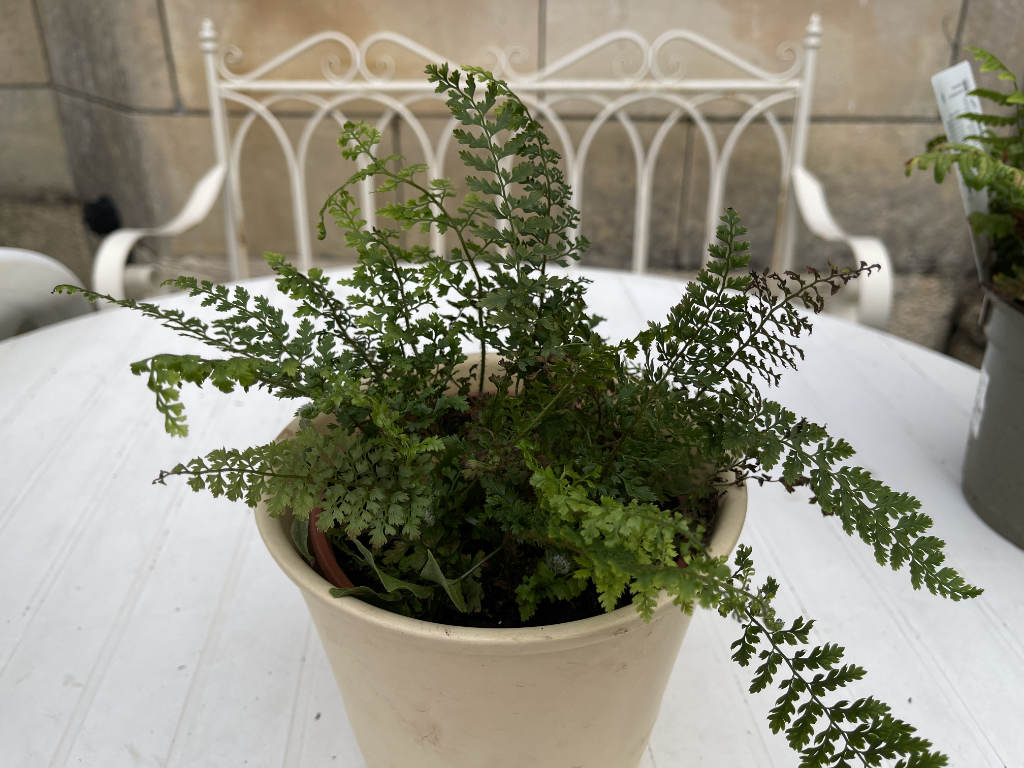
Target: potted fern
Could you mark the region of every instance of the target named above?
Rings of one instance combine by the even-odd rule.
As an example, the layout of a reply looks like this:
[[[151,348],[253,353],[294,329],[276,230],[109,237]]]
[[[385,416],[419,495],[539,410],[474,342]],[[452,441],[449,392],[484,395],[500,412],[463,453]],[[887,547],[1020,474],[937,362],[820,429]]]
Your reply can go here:
[[[338,143],[361,168],[329,197],[320,214],[338,221],[359,262],[338,293],[319,269],[301,273],[279,256],[267,255],[279,290],[294,303],[293,324],[267,298],[189,278],[173,281],[219,314],[211,324],[156,305],[118,301],[218,350],[219,356],[155,355],[131,366],[147,379],[170,434],[185,434],[186,424],[179,393],[184,383],[263,389],[297,401],[296,419],[274,443],[241,449],[220,449],[159,474],[257,507],[257,522],[272,554],[303,592],[330,658],[369,767],[472,768],[482,765],[633,768],[640,759],[689,616],[699,605],[737,619],[733,659],[753,669],[751,691],[779,687],[769,724],[799,752],[801,765],[943,765],[945,758],[877,699],[836,700],[836,690],[866,674],[833,643],[812,646],[810,619],[783,620],[773,609],[776,581],[756,582],[751,548],[736,544],[746,507],[745,482],[807,486],[823,512],[868,543],[880,563],[909,570],[912,584],[957,601],[980,593],[944,564],[943,542],[925,533],[932,523],[913,497],[890,490],[864,470],[846,465],[853,448],[765,396],[758,384],[773,385],[802,355],[795,339],[812,327],[801,305],[819,312],[824,296],[871,269],[752,274],[738,214],[727,209],[708,263],[663,321],[620,343],[603,339],[585,302],[586,280],[561,268],[576,260],[587,244],[571,235],[578,220],[554,150],[524,104],[488,72],[439,65],[426,70],[461,126],[454,134],[471,174],[459,201],[453,184],[376,152],[380,135],[363,124],[346,124]],[[384,192],[402,187],[406,197],[379,210],[394,226],[367,227],[350,189],[368,177]],[[402,230],[435,228],[446,234],[451,248],[444,254],[401,242]]]
[[[982,134],[969,136],[962,142],[950,142],[944,135],[930,141],[926,151],[907,162],[906,173],[932,168],[936,181],[941,183],[954,167],[967,186],[987,195],[987,210],[974,210],[967,216],[980,253],[979,274],[989,312],[985,327],[987,341],[977,398],[965,455],[962,484],[965,495],[978,515],[1003,536],[1024,548],[1024,480],[1019,471],[1024,452],[1024,412],[1019,406],[1020,393],[1024,390],[1024,98],[1015,75],[991,52],[970,46],[983,72],[994,72],[1007,86],[1003,91],[979,87],[971,92],[1002,110],[997,114],[967,113],[961,116],[984,127]]]

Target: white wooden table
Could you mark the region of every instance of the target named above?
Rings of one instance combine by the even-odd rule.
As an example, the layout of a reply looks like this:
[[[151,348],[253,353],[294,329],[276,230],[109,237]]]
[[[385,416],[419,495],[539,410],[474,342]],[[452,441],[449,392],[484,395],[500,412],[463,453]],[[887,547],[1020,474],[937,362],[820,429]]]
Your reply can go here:
[[[129,374],[128,363],[158,351],[186,351],[193,347],[145,318],[110,310],[0,342],[0,767],[48,766],[362,766],[338,692],[298,592],[271,562],[244,507],[193,493],[180,482],[150,485],[158,470],[225,444],[243,446],[273,438],[291,415],[291,404],[266,396],[186,390],[192,434],[182,441],[167,437],[143,381]],[[818,638],[838,641],[870,672],[862,690],[878,694],[951,756],[951,766],[1024,766],[1024,553],[992,532],[970,511],[959,490],[959,472],[978,372],[948,358],[877,332],[823,316],[804,345],[808,356],[799,375],[790,374],[777,398],[853,442],[859,462],[891,484],[919,496],[949,546],[953,564],[988,591],[978,600],[955,604],[910,589],[908,576],[879,569],[868,550],[798,497],[775,488],[752,488],[744,540],[752,546],[762,574],[774,573],[784,585],[777,604],[788,616],[799,612],[817,619]],[[793,766],[796,761],[781,737],[771,734],[764,717],[773,697],[746,695],[747,675],[728,659],[735,628],[715,615],[699,614],[690,627],[653,736],[647,762],[657,768]],[[611,337],[634,333],[678,300],[681,282],[593,269],[591,300]]]

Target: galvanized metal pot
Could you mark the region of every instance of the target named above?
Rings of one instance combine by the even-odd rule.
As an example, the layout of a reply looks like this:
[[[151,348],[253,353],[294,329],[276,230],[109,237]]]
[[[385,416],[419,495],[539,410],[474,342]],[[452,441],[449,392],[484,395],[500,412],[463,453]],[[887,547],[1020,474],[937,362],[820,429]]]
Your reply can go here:
[[[962,480],[964,494],[974,510],[986,523],[1007,539],[1024,548],[1024,312],[991,295],[992,310],[985,328],[987,343],[966,449]]]

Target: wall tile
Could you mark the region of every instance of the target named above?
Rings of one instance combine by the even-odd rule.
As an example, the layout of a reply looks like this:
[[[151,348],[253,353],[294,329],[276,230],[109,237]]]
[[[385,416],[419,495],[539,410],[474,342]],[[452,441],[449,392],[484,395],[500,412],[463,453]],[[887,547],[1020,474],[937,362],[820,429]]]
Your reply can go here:
[[[1008,82],[998,80],[996,73],[981,73],[973,55],[965,47],[972,46],[981,47],[993,53],[1020,79],[1020,84],[1024,86],[1024,40],[1021,35],[1022,6],[1015,0],[987,0],[983,2],[969,3],[962,38],[962,54],[960,58],[971,61],[979,86],[1006,92],[1009,88]],[[982,104],[984,112],[995,113],[999,108],[987,101]]]
[[[710,3],[699,0],[652,0],[642,3],[626,3],[619,0],[550,0],[547,5],[546,60],[552,62],[602,33],[621,28],[636,30],[650,41],[672,26],[690,29],[763,68],[779,72],[789,65],[776,59],[776,47],[783,41],[800,42],[811,12],[820,12],[825,30],[819,62],[814,103],[815,115],[931,115],[934,109],[928,77],[948,64],[950,42],[958,16],[961,0],[904,0],[900,3],[838,0],[794,0],[781,5],[749,0],[726,0]],[[686,72],[693,76],[736,76],[737,69],[720,64],[707,54],[680,44],[665,51],[668,56],[677,56],[686,63]],[[574,74],[609,77],[614,54],[625,55],[626,70],[641,63],[634,50],[624,44],[605,57],[597,55],[571,69]]]
[[[902,274],[894,282],[893,312],[888,325],[901,337],[933,349],[942,349],[945,345],[957,298],[958,282],[953,275],[934,275]]]
[[[7,246],[24,248],[46,254],[58,260],[74,272],[83,285],[87,284],[90,278],[93,248],[82,219],[81,207],[75,202],[17,200],[0,197],[0,243]]]
[[[581,262],[590,266],[629,268],[631,261],[637,172],[633,152],[626,133],[615,121],[598,130],[587,158],[582,189],[582,232],[592,244]],[[679,213],[681,204],[684,148],[687,128],[680,123],[668,136],[659,155],[652,196],[649,258],[652,269],[669,270],[676,268],[680,257]],[[462,181],[467,172],[457,154],[458,145],[452,142],[445,160],[444,175],[455,183],[458,200],[465,192]],[[397,147],[409,163],[423,162],[423,155],[411,131],[404,124],[399,132]],[[575,152],[590,121],[569,119],[564,123]],[[553,146],[562,156],[561,170],[567,174],[566,150],[550,125],[545,125]],[[638,121],[637,129],[646,148],[659,124]],[[442,119],[424,119],[424,124],[431,138],[438,136],[443,125]]]
[[[896,272],[955,274],[971,258],[967,230],[955,184],[936,185],[928,173],[906,178],[903,171],[904,161],[923,148],[926,140],[942,129],[939,124],[874,124],[814,123],[810,131],[807,166],[823,184],[831,212],[839,224],[850,234],[878,236],[887,246]],[[777,146],[767,126],[761,123],[750,126],[738,142],[730,168],[722,205],[736,208],[747,227],[754,265],[760,267],[770,262],[775,229],[780,170]],[[701,142],[694,142],[690,163],[692,188],[684,215],[684,241],[692,246],[702,241],[707,189],[707,157]],[[826,243],[808,233],[801,225],[796,254],[797,264],[824,265],[830,260],[841,264],[851,259],[847,248]],[[691,247],[684,262],[691,268],[699,265],[698,252]]]
[[[631,268],[635,225],[635,205],[639,175],[632,145],[624,128],[617,121],[609,121],[598,130],[588,155],[583,176],[581,229],[592,245],[582,259],[585,265],[627,269]],[[660,150],[653,174],[650,212],[648,261],[651,270],[672,270],[684,267],[687,244],[683,237],[681,217],[685,192],[685,160],[688,126],[678,122],[669,132]],[[646,155],[661,121],[636,120],[636,126]],[[590,124],[587,120],[574,120],[567,123],[576,147]]]
[[[73,96],[56,94],[64,134],[68,140],[70,165],[77,197],[85,201],[91,201],[105,194],[110,196],[120,211],[125,226],[146,226],[153,222],[151,190],[158,185],[165,170],[147,163],[139,138],[139,117]]]
[[[266,125],[256,124],[246,142],[240,163],[247,245],[250,256],[258,256],[267,251],[279,252],[289,256],[297,254],[295,227],[292,211],[292,199],[284,156],[279,144]],[[337,144],[338,126],[326,120],[314,131],[305,168],[308,218],[298,224],[311,232],[312,248],[315,260],[331,262],[349,253],[339,232],[328,222],[328,239],[318,242],[315,232],[316,215],[327,196],[356,170],[356,165],[342,158]],[[297,118],[283,120],[283,124],[294,145],[306,123]]]
[[[408,36],[440,55],[465,63],[493,66],[493,59],[486,51],[491,44],[523,46],[528,69],[536,65],[538,30],[538,0],[513,3],[466,3],[461,0],[439,0],[429,3],[410,3],[399,0],[354,0],[342,4],[329,0],[298,0],[286,4],[275,0],[166,0],[170,36],[182,95],[187,107],[204,107],[208,103],[203,66],[198,46],[198,29],[204,16],[214,20],[222,41],[239,46],[245,56],[234,68],[243,73],[315,33],[333,29],[347,34],[358,43],[371,34],[385,29]],[[396,76],[419,78],[427,61],[386,43],[371,52],[370,66],[380,62],[378,54],[394,56]],[[325,53],[343,53],[343,66],[348,64],[347,54],[330,45],[306,53],[302,60],[281,70],[281,76],[322,77],[320,66]]]
[[[47,88],[33,89],[0,89],[0,195],[21,196],[30,199],[52,194],[71,195],[74,189],[53,93]]]
[[[984,314],[983,307],[985,292],[974,278],[974,271],[972,268],[955,287],[955,294],[957,299],[947,325],[949,331],[948,340],[942,349],[950,355],[977,368],[981,368],[986,342],[984,331],[980,321]]]
[[[59,0],[38,0],[39,11],[51,64],[53,81],[60,85],[135,108],[171,108],[175,105],[158,10],[157,0],[136,0],[129,2],[114,0],[90,0],[86,2],[63,2]]]
[[[984,48],[992,52],[1020,78],[1024,81],[1024,39],[1021,34],[1022,8],[1018,0],[986,0],[982,2],[970,2],[967,6],[967,12],[962,37],[963,46],[971,45]],[[970,58],[970,53],[964,50],[962,58]]]
[[[737,142],[730,161],[720,208],[732,207],[739,213],[748,232],[745,237],[751,244],[752,265],[759,268],[768,264],[771,258],[776,222],[781,169],[778,145],[768,128],[760,123],[747,128]],[[696,130],[687,163],[688,172],[686,180],[687,190],[685,208],[681,214],[684,249],[683,264],[690,269],[695,269],[702,265],[707,255],[708,236],[706,226],[708,200],[710,189],[710,169],[706,144],[700,132]],[[732,127],[729,123],[712,125],[717,154]],[[715,227],[722,212],[715,211]]]
[[[185,203],[196,183],[215,162],[209,118],[201,115],[178,116],[142,115],[134,118],[139,154],[138,162],[150,196],[151,213],[145,221],[127,224],[160,223],[173,217]],[[247,251],[257,269],[262,269],[262,252],[271,251],[293,256],[296,251],[290,187],[283,153],[273,133],[262,121],[256,121],[247,135],[240,158],[244,230]],[[355,166],[342,158],[337,146],[338,126],[332,122],[323,122],[313,135],[306,164],[309,219],[302,224],[312,231],[315,258],[328,262],[347,257],[341,236],[330,236],[323,244],[315,239],[314,217],[327,195],[355,170]],[[224,242],[223,211],[219,202],[204,221],[194,229],[172,240],[161,253],[161,258],[170,258],[171,254],[213,258],[223,266]],[[304,119],[283,117],[281,123],[292,144],[296,144],[305,123]],[[240,120],[232,119],[231,130],[237,130]],[[384,150],[390,154],[394,145],[387,143]]]
[[[597,133],[584,179],[584,232],[593,243],[584,261],[593,266],[628,267],[632,245],[635,166],[624,132],[613,125]],[[241,164],[246,236],[251,257],[267,249],[290,254],[295,251],[290,194],[283,155],[270,131],[257,122],[247,138]],[[207,118],[144,116],[136,118],[144,134],[141,140],[148,157],[145,163],[165,170],[151,177],[153,213],[158,221],[171,217],[183,203],[192,187],[213,161]],[[651,266],[655,269],[674,269],[680,264],[682,243],[680,217],[686,130],[681,124],[670,134],[662,150],[655,178],[651,223]],[[314,135],[308,165],[308,201],[312,218],[323,201],[355,168],[340,157],[336,146],[337,126],[324,123]],[[178,254],[223,253],[221,214],[219,206],[200,227],[174,240],[173,251]],[[408,127],[386,133],[383,152],[401,152],[409,163],[422,162],[423,154]],[[326,242],[313,241],[316,257],[327,261],[351,259],[339,234],[330,225]],[[459,181],[464,173],[453,144],[446,159],[445,174]],[[301,132],[302,120],[286,117],[283,123],[292,140]],[[422,122],[431,137],[438,135],[444,121],[429,117]],[[642,138],[648,143],[658,124],[638,123]],[[567,129],[577,143],[587,124],[570,122]],[[409,233],[409,243],[418,235]]]
[[[214,164],[214,149],[209,117],[200,115],[178,116],[147,115],[136,118],[141,166],[153,169],[145,177],[150,196],[150,219],[145,224],[158,224],[170,220],[185,205],[193,188]],[[225,250],[221,207],[219,202],[205,220],[194,229],[168,241],[160,250],[162,255],[196,250],[217,253],[222,261]]]
[[[917,173],[908,179],[904,173],[904,161],[922,150],[927,140],[941,132],[940,124],[879,125],[816,124],[812,126],[806,167],[817,175],[825,188],[833,215],[848,233],[880,236],[887,246],[896,272],[959,275],[972,263],[968,229],[956,184],[950,179],[938,186],[930,173]],[[829,251],[806,236],[800,241],[803,246]]]
[[[4,5],[3,22],[0,26],[0,83],[31,84],[48,82],[49,76],[44,51],[35,19],[32,0],[7,0]]]
[[[807,166],[823,181],[834,216],[851,233],[879,235],[889,247],[896,269],[902,274],[960,275],[971,257],[955,184],[937,186],[927,174],[905,179],[902,164],[941,128],[919,118],[935,114],[928,77],[946,64],[961,0],[845,3],[838,0],[794,0],[782,13],[749,0],[626,3],[609,1],[547,0],[546,57],[548,62],[597,34],[622,25],[652,37],[671,25],[689,26],[766,67],[776,66],[775,47],[780,40],[799,38],[810,11],[820,8],[826,29],[815,103],[818,116],[851,115],[848,121],[819,120],[812,124]],[[173,217],[214,158],[208,117],[201,114],[133,114],[41,89],[0,90],[0,195],[33,195],[49,191],[92,199],[105,192],[116,200],[126,225],[153,225]],[[328,0],[305,0],[288,5],[266,0],[164,0],[183,101],[201,110],[207,103],[196,32],[202,15],[212,16],[226,39],[244,48],[242,71],[318,30],[337,27],[358,40],[375,30],[389,29],[413,36],[438,52],[485,64],[488,43],[523,44],[528,50],[524,71],[536,62],[538,3],[467,5],[454,0],[431,4],[350,2],[344,5],[344,19]],[[137,107],[163,109],[174,103],[154,0],[125,5],[106,0],[70,4],[39,0],[57,83]],[[697,131],[681,124],[671,132],[656,170],[650,264],[656,270],[693,269],[703,260],[707,162]],[[621,128],[609,124],[596,137],[583,186],[584,231],[594,243],[584,263],[627,268],[631,249],[636,174],[632,154]],[[271,131],[257,122],[242,154],[246,233],[251,257],[267,250],[294,252],[290,195],[284,161]],[[736,206],[749,228],[756,263],[770,257],[778,189],[778,154],[766,127],[754,124],[737,146],[723,204]],[[1022,49],[1014,36],[1015,4],[1009,0],[969,4],[963,42],[988,45],[1020,70]],[[335,125],[317,129],[308,161],[308,201],[312,212],[352,168],[338,156]],[[199,228],[157,248],[159,258],[222,266],[224,243],[219,206]],[[845,258],[844,252],[801,234],[800,253],[808,263]],[[313,245],[318,257],[328,261],[349,258],[337,234]],[[389,130],[386,146],[419,159],[410,131]],[[417,77],[424,63],[411,55],[396,55],[398,75]],[[938,297],[938,284],[906,282],[902,291]],[[320,53],[286,72],[319,75]],[[302,118],[284,117],[281,124],[293,141],[302,129]],[[647,144],[658,123],[646,118],[637,126]],[[581,118],[566,121],[577,143],[587,123]],[[711,72],[709,60],[692,59],[693,72]],[[454,150],[448,159],[447,174],[461,174]],[[428,131],[440,130],[440,119],[427,118]],[[713,125],[720,140],[729,126]],[[60,121],[71,150],[64,150]],[[598,71],[594,62],[576,72]]]
[[[834,216],[851,233],[880,236],[889,246],[896,269],[901,272],[948,272],[964,262],[968,246],[955,186],[937,186],[925,173],[909,179],[903,176],[903,163],[938,129],[938,125],[817,123],[812,126],[807,166],[823,181]],[[704,255],[704,223],[707,189],[707,161],[700,140],[692,140],[687,150],[687,128],[679,125],[669,136],[656,170],[652,212],[651,263],[652,269],[696,269]],[[584,231],[593,244],[585,262],[594,265],[627,267],[631,250],[635,178],[634,160],[623,130],[611,124],[599,132],[592,149],[583,189]],[[139,167],[145,168],[152,216],[141,223],[166,220],[180,208],[192,187],[213,162],[208,119],[201,116],[137,116],[132,119],[139,128]],[[294,252],[290,196],[283,157],[270,131],[258,123],[252,130],[241,158],[247,237],[253,256],[265,250]],[[755,263],[766,264],[771,255],[779,182],[778,150],[767,126],[752,125],[736,146],[723,204],[738,208],[749,231]],[[335,126],[324,124],[315,134],[308,164],[308,199],[311,213],[353,169],[337,155]],[[174,241],[174,252],[216,253],[224,247],[218,210],[200,228]],[[844,252],[804,235],[799,242],[808,263],[847,258]],[[411,163],[422,159],[407,128],[385,150],[403,152]],[[344,256],[339,237],[313,246],[322,257],[337,258]],[[285,129],[294,140],[303,126],[300,118],[284,118]],[[582,120],[566,123],[574,142],[578,143],[587,123]],[[447,159],[446,174],[458,176],[461,172],[454,149]],[[637,123],[646,145],[658,123]],[[440,128],[441,120],[424,120],[431,136]],[[715,126],[720,141],[727,126]]]

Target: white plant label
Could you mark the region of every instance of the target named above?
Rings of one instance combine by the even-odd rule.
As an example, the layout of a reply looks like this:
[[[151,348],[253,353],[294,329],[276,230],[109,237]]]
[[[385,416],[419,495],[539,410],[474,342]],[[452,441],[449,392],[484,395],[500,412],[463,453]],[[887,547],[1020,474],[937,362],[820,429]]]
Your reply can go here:
[[[931,78],[932,85],[946,137],[951,142],[979,145],[966,137],[980,134],[984,128],[976,121],[962,116],[966,113],[981,113],[982,109],[979,97],[970,93],[977,87],[970,62],[963,61],[939,72]],[[988,199],[986,190],[972,190],[965,185],[958,168],[954,168],[966,214],[988,211]],[[972,236],[971,243],[979,276],[984,274],[976,243]]]
[[[931,78],[932,84],[946,136],[951,142],[962,143],[975,143],[964,141],[968,136],[980,134],[982,128],[976,121],[960,117],[965,113],[981,113],[980,97],[970,94],[976,87],[972,68],[967,61],[962,61],[957,64],[939,72]]]
[[[976,439],[978,436],[986,398],[989,381],[989,377],[983,368],[980,373],[979,382],[970,424],[971,432],[972,437]]]

